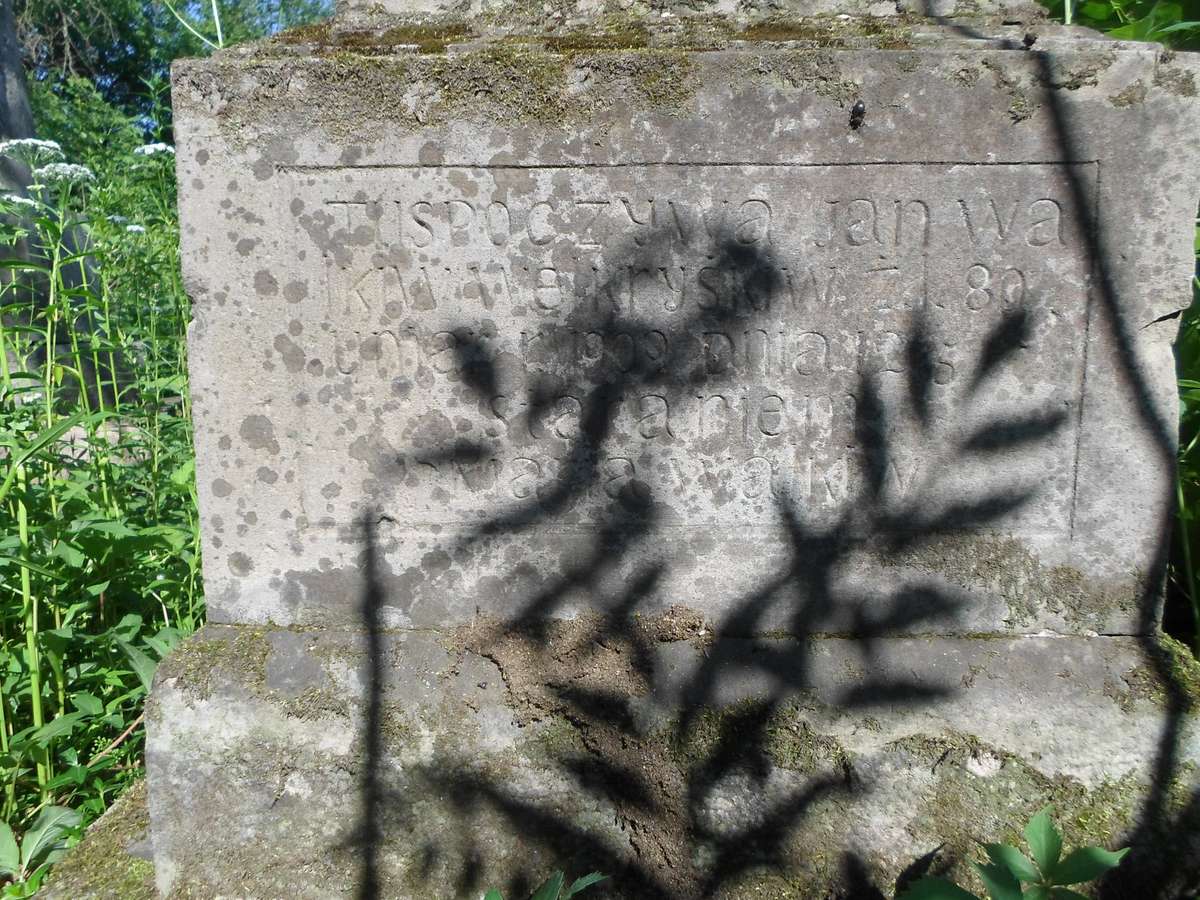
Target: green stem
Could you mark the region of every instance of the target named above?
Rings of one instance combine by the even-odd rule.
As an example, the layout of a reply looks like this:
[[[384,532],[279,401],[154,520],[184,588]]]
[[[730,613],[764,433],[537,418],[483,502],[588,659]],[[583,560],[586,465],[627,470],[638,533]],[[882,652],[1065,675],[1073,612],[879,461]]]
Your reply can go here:
[[[38,625],[38,603],[33,594],[29,568],[21,564],[21,586],[26,642],[27,663],[30,673],[31,712],[34,727],[40,729],[44,724],[41,691],[41,669],[37,645]],[[30,540],[27,513],[24,500],[26,485],[25,467],[21,465],[18,469],[17,481],[19,493],[17,500],[18,538],[23,559],[30,559]],[[36,752],[36,773],[42,801],[48,799],[46,786],[50,777],[48,747]]]

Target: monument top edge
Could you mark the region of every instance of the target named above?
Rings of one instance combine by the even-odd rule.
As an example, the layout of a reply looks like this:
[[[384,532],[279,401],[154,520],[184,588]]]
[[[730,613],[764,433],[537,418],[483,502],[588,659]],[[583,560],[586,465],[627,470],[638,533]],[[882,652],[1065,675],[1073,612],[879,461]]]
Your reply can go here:
[[[657,15],[684,18],[707,15],[783,16],[788,18],[842,15],[882,18],[905,16],[938,18],[964,16],[1017,15],[1024,18],[1045,15],[1045,10],[1034,0],[749,0],[585,0],[396,0],[337,0],[335,16],[340,19],[379,16],[409,16],[435,14],[506,19],[533,17],[550,22],[575,16],[594,17]]]
[[[903,10],[906,0],[884,4],[863,2],[855,13],[817,10],[810,1],[801,12],[798,3],[774,5],[767,11],[754,11],[743,5],[739,9],[672,12],[669,8],[647,11],[589,8],[590,0],[576,0],[570,7],[560,6],[549,12],[527,0],[513,0],[479,11],[435,2],[420,10],[411,2],[403,9],[375,3],[368,7],[346,0],[332,19],[288,31],[264,41],[217,55],[231,57],[303,53],[438,54],[507,42],[525,49],[567,53],[654,49],[693,51],[736,49],[751,45],[772,45],[821,50],[902,50],[968,46],[1020,50],[1035,49],[1056,50],[1101,45],[1108,50],[1137,49],[1140,53],[1157,46],[1114,41],[1086,28],[1052,23],[1042,7],[1009,0],[934,0],[949,5],[971,2],[970,15],[926,15]],[[851,0],[823,0],[828,7],[840,9],[853,5]],[[994,8],[982,9],[981,3],[991,3]]]

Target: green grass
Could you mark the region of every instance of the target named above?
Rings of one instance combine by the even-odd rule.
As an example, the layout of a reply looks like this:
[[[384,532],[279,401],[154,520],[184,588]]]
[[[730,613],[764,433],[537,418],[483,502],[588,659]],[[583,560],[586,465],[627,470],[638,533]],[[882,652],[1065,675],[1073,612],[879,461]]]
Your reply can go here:
[[[113,109],[84,81],[57,93],[34,89],[42,137],[62,136],[68,162],[86,164],[94,179],[76,182],[41,177],[24,200],[0,199],[0,245],[20,240],[43,251],[5,262],[0,287],[0,785],[0,817],[19,834],[49,805],[70,807],[90,822],[141,772],[142,707],[157,660],[203,622],[203,609],[184,333],[190,315],[178,268],[172,153],[135,153],[144,141],[140,128]]]

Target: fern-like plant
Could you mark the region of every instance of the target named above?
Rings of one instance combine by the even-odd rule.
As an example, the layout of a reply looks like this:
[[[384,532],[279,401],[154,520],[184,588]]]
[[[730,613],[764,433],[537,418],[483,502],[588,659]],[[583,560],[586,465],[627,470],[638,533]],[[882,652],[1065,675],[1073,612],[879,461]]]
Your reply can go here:
[[[1055,826],[1048,806],[1036,814],[1025,827],[1024,832],[1032,860],[1014,846],[992,843],[982,844],[991,862],[974,864],[992,900],[1088,900],[1069,886],[1090,882],[1118,864],[1129,849],[1110,851],[1094,846],[1081,847],[1062,856],[1062,836]],[[914,883],[896,900],[982,900],[978,896],[944,878],[928,875]]]
[[[577,879],[564,889],[565,874],[561,871],[557,871],[539,887],[530,898],[530,900],[566,900],[579,894],[586,889],[605,880],[607,876],[594,872]],[[491,889],[484,896],[483,900],[503,900],[501,892],[497,889]]]

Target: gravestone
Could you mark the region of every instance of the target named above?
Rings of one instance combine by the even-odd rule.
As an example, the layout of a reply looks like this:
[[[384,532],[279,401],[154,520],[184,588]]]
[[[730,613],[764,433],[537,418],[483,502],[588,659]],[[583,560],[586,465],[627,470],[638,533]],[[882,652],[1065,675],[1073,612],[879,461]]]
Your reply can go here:
[[[492,884],[518,893],[556,867],[608,872],[610,897],[808,897],[865,879],[886,888],[920,856],[967,878],[975,840],[1009,836],[1036,809],[1053,802],[1073,841],[1103,842],[1134,827],[1145,798],[1187,788],[1180,774],[1200,761],[1177,676],[1156,636],[1173,486],[1175,391],[1171,346],[1191,271],[1191,223],[1200,189],[1196,58],[1054,26],[1027,7],[999,2],[912,10],[886,3],[493,5],[482,8],[347,1],[332,22],[174,68],[184,274],[195,305],[190,361],[209,624],[161,666],[148,714],[150,801],[158,889],[187,895],[473,897]]]

